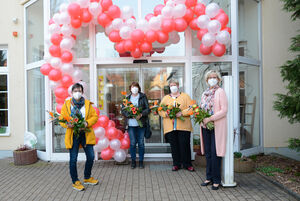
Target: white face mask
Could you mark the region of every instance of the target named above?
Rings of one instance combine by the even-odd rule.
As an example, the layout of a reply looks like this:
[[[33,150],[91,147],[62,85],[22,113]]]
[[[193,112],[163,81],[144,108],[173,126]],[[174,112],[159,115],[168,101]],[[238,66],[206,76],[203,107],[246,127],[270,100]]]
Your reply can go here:
[[[176,86],[172,86],[170,87],[171,93],[177,93],[178,91],[178,87]]]
[[[80,92],[74,92],[73,94],[73,98],[76,100],[78,100],[82,97],[82,93]]]
[[[132,86],[131,91],[133,94],[137,94],[139,90],[137,87],[133,87]]]
[[[212,87],[217,85],[218,84],[218,80],[214,78],[210,78],[212,79],[208,79],[208,83],[210,87],[211,86]]]

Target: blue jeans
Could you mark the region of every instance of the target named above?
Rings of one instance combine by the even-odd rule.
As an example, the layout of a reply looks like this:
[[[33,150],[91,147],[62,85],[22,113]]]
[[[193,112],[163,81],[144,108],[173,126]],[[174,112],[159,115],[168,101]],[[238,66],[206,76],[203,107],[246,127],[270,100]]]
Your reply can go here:
[[[74,135],[73,140],[73,145],[71,149],[69,150],[70,156],[69,166],[71,178],[72,178],[72,182],[74,183],[80,179],[78,179],[77,166],[77,159],[79,150],[79,146],[80,144],[82,145],[86,155],[87,161],[86,159],[84,174],[84,179],[89,179],[91,176],[91,172],[94,160],[94,154],[93,145],[85,145],[86,141],[85,134],[80,134],[78,138],[78,140]]]
[[[138,142],[139,160],[139,161],[143,161],[144,159],[144,154],[145,150],[144,141],[145,128],[143,127],[130,127],[129,125],[128,130],[128,131],[130,139],[130,152],[132,161],[135,161],[136,159],[136,145]]]

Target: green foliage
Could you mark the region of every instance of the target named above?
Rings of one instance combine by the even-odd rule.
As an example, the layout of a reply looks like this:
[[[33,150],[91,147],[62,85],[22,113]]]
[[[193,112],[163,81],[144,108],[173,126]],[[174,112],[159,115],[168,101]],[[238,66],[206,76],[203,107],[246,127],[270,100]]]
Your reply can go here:
[[[296,172],[295,175],[296,177],[300,177],[300,172]]]
[[[295,19],[300,18],[300,0],[281,0],[284,4],[284,10],[288,11],[286,12],[291,12],[293,13],[291,17],[293,21],[294,20],[297,20]]]
[[[288,140],[289,146],[287,146],[291,149],[296,150],[298,152],[300,152],[300,139],[298,138],[291,138]]]
[[[250,158],[250,159],[254,161],[258,160],[257,159],[257,155],[252,155],[248,157]]]
[[[234,152],[234,158],[241,158],[242,157],[242,153],[240,152]]]
[[[277,172],[282,173],[285,171],[279,168],[275,168],[274,166],[266,166],[264,167],[257,168],[257,170],[264,173],[268,176],[274,176],[274,174],[272,173]]]

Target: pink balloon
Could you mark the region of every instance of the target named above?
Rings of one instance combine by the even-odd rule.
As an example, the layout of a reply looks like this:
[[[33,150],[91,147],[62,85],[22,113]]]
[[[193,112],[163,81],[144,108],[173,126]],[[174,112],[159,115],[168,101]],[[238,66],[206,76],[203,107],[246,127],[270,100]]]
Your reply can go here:
[[[197,4],[197,0],[186,0],[185,3],[186,7],[191,8],[189,7],[193,7]]]
[[[201,54],[206,55],[210,55],[212,52],[212,46],[208,47],[202,44],[200,46],[200,50]]]
[[[49,79],[53,81],[57,81],[61,79],[62,78],[62,74],[60,70],[58,69],[52,69],[49,73],[48,75]]]
[[[100,115],[100,111],[97,107],[93,107],[95,110],[98,116]]]
[[[63,104],[57,104],[56,106],[56,110],[60,115],[61,111]]]
[[[98,121],[96,122],[97,123],[92,126],[94,129],[100,127],[102,125],[101,122],[101,120],[100,122],[98,117]],[[98,116],[99,116],[99,115],[98,114]]]
[[[112,19],[119,18],[121,15],[121,11],[119,7],[115,5],[111,5],[108,10],[107,12],[108,16],[112,18]]]
[[[129,40],[125,40],[124,43],[124,47],[125,51],[133,51],[135,49],[135,45],[132,40],[128,39]]]
[[[120,140],[121,144],[120,148],[123,149],[129,149],[130,147],[130,139],[125,137],[127,135],[124,135],[124,138]]]
[[[152,17],[156,16],[154,14],[150,13],[146,15],[145,18],[148,22]]]
[[[117,43],[115,46],[116,51],[120,53],[125,53],[126,52],[124,46],[124,41],[120,41],[122,42]]]
[[[55,23],[53,19],[50,19],[48,23],[48,25],[54,24]]]
[[[150,43],[151,43],[155,42],[158,38],[158,36],[156,32],[157,31],[151,30],[149,30],[145,35],[145,40]]]
[[[109,160],[113,157],[114,153],[114,149],[113,151],[110,147],[107,148],[102,150],[100,155],[103,160]]]
[[[124,138],[129,139],[130,139],[129,134],[127,131],[124,133]]]
[[[63,63],[69,63],[73,60],[73,56],[72,53],[66,50],[64,51],[63,51],[61,55],[61,59]]]
[[[226,52],[226,46],[217,42],[212,46],[212,51],[215,56],[219,57],[223,56]]]
[[[194,13],[192,9],[188,8],[186,9],[186,13],[184,17],[183,17],[186,21],[188,24],[192,19],[193,21],[194,15]]]
[[[141,51],[147,53],[151,52],[152,48],[152,44],[147,42],[143,42],[140,47]]]
[[[198,16],[203,15],[205,15],[205,11],[206,7],[204,4],[200,3],[196,5],[194,9],[194,13]]]
[[[175,29],[175,25],[174,20],[170,19],[163,19],[162,21],[161,28],[163,32],[167,33],[171,32]]]
[[[118,136],[118,132],[116,128],[114,127],[108,127],[106,130],[105,134],[106,136],[109,140],[116,139]]]
[[[161,14],[161,11],[164,6],[165,5],[160,4],[158,5],[154,8],[154,15],[157,16]]]
[[[76,29],[81,27],[82,23],[80,19],[81,18],[71,18],[71,26]]]
[[[49,48],[49,54],[50,52],[51,56],[56,57],[60,57],[61,53],[61,50],[59,46],[55,45],[51,45]]]
[[[60,86],[61,87],[57,87],[54,92],[56,97],[63,99],[66,99],[68,96],[68,92],[67,88]]]
[[[224,27],[226,28],[222,28],[221,31],[226,31],[230,33],[231,35],[231,28],[229,27]]]
[[[110,41],[115,42],[119,42],[123,39],[120,37],[119,31],[115,30],[114,30],[109,33],[109,37]]]
[[[84,8],[82,12],[81,17],[82,22],[87,23],[89,23],[93,18],[92,14],[89,12],[88,8]]]
[[[64,75],[61,80],[62,87],[63,86],[67,88],[69,87],[73,84],[73,80],[71,76],[69,75]]]
[[[197,24],[197,18],[196,18],[192,20],[191,20],[189,24],[190,28],[194,30],[199,30],[199,28]]]
[[[109,120],[107,127],[115,127],[115,122],[111,120]]]
[[[208,33],[208,30],[206,29],[200,29],[197,33],[197,38],[201,41],[203,36],[207,33]]]
[[[109,7],[113,5],[112,1],[110,0],[102,0],[101,4],[103,11],[107,11],[109,8]]]
[[[81,12],[81,8],[79,4],[75,3],[70,3],[72,4],[69,4],[68,8],[68,12],[70,16],[75,17],[76,17],[80,16]]]
[[[62,36],[60,34],[56,33],[54,33],[53,35],[52,33],[51,40],[52,44],[57,45],[55,46],[59,46],[62,39]]]
[[[142,56],[142,52],[139,48],[135,48],[135,50],[131,52],[131,56],[135,58],[140,58]]]
[[[99,24],[104,27],[105,27],[111,23],[111,18],[105,13],[101,13],[98,17],[97,19]]]
[[[52,70],[52,66],[48,63],[46,63],[42,65],[40,69],[40,71],[43,75],[47,76],[50,72]]]
[[[169,39],[169,35],[161,31],[157,31],[158,38],[157,41],[162,44],[167,42]]]
[[[178,18],[174,20],[175,22],[175,29],[177,32],[181,32],[185,31],[188,25],[187,25],[186,21],[182,18]]]
[[[60,104],[64,104],[65,99],[60,98],[56,97],[56,99],[55,97],[56,103]]]
[[[104,115],[100,115],[98,119],[99,123],[100,121],[99,126],[100,126],[104,128],[107,127],[109,119],[108,117]]]
[[[145,35],[143,31],[139,29],[134,29],[136,30],[132,31],[131,35],[131,39],[132,41],[137,43],[138,42],[142,42],[144,39]]]
[[[222,28],[225,28],[229,21],[229,18],[227,14],[223,13],[220,14],[215,17],[216,21],[217,19],[221,24]]]

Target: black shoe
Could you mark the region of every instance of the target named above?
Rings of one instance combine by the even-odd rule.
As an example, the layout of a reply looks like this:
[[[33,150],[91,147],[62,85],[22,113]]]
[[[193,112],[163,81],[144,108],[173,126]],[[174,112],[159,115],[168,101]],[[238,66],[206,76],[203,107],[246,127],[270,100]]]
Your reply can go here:
[[[217,187],[213,185],[212,186],[212,190],[218,190],[220,185],[220,183]]]
[[[143,161],[139,161],[139,168],[141,169],[145,168],[144,167]]]
[[[136,168],[136,161],[131,161],[131,168],[134,169]]]
[[[213,183],[210,181],[208,182],[204,182],[200,185],[203,186],[207,186]]]

